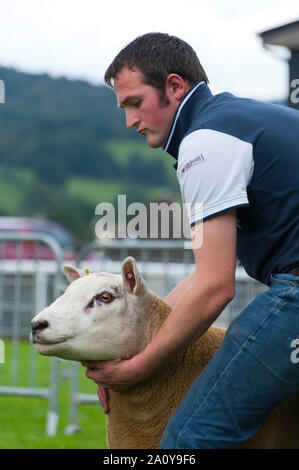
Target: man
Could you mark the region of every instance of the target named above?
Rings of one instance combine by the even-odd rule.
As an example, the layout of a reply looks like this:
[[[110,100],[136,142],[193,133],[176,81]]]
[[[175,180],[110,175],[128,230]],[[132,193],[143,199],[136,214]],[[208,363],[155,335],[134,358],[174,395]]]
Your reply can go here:
[[[152,374],[171,357],[200,337],[215,320],[234,296],[236,254],[250,276],[268,285],[269,289],[257,298],[237,317],[228,330],[222,346],[196,381],[171,419],[162,437],[161,448],[237,448],[257,431],[273,407],[299,389],[299,365],[291,361],[291,343],[299,334],[299,112],[287,108],[236,97],[228,93],[213,96],[207,84],[208,79],[195,53],[190,46],[178,38],[160,33],[152,33],[137,38],[120,52],[106,72],[105,81],[115,89],[119,105],[126,112],[126,124],[145,136],[152,148],[162,147],[177,160],[176,169],[184,201],[192,204],[203,203],[203,245],[194,249],[196,271],[180,283],[166,298],[173,308],[170,315],[147,347],[133,358],[117,362],[86,362],[87,376],[99,384],[99,397],[108,412],[107,388],[121,389],[143,380]],[[199,213],[194,208],[189,216],[194,235],[201,227]]]

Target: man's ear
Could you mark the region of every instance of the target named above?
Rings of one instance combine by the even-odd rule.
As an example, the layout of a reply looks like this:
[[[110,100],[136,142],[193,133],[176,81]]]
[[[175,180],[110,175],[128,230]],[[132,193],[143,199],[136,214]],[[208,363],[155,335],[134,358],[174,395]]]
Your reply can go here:
[[[190,87],[189,83],[179,75],[174,73],[172,73],[167,76],[165,84],[165,88],[168,92],[168,96],[171,96],[175,98],[175,100],[180,102],[184,97],[188,91],[189,91]]]
[[[83,277],[86,273],[85,271],[69,265],[65,265],[63,268],[64,273],[69,283],[71,283],[80,277]]]
[[[136,265],[135,259],[132,257],[127,257],[122,264],[122,276],[124,285],[126,290],[130,293],[136,295],[140,292],[141,287],[143,286],[143,281],[140,275]]]

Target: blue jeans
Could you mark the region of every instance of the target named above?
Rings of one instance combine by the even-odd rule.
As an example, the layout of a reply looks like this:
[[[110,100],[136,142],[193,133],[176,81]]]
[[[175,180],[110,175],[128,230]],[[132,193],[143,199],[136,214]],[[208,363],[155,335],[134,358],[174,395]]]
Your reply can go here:
[[[287,274],[272,274],[270,289],[258,296],[241,312],[228,329],[221,347],[192,386],[170,420],[163,434],[160,444],[161,449],[237,449],[245,441],[255,434],[273,407],[299,390],[299,362],[293,358],[299,357],[291,341],[299,337],[299,277]]]

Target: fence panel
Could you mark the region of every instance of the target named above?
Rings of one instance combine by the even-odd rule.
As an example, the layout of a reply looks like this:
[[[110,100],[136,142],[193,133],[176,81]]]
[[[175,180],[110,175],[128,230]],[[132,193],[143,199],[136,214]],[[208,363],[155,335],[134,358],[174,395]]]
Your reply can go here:
[[[49,236],[43,234],[31,233],[0,232],[0,336],[4,351],[4,364],[0,364],[0,395],[43,398],[49,401],[49,409],[46,419],[46,435],[55,435],[58,423],[58,358],[51,359],[42,357],[37,354],[33,345],[29,342],[30,326],[31,319],[40,311],[52,302],[61,292],[62,275],[61,271],[62,259],[62,250],[56,240]],[[43,360],[42,369],[48,368],[47,381],[42,383],[38,373],[37,362]]]
[[[138,268],[151,290],[161,297],[165,297],[181,280],[194,271],[195,265],[192,249],[186,249],[186,243],[179,241],[143,241],[133,242],[129,239],[113,242],[94,242],[84,246],[78,256],[77,265],[82,268],[87,268],[91,271],[102,271],[120,273],[122,261],[128,256],[133,256],[137,263]],[[250,278],[240,265],[236,270],[236,296],[217,319],[215,325],[227,328],[231,322],[252,299],[262,292],[266,290],[266,286]],[[70,421],[66,429],[66,433],[72,433],[79,429],[78,420],[78,406],[87,403],[98,403],[97,395],[79,393],[79,364],[73,361],[71,374]],[[103,255],[100,262],[86,259],[90,253],[99,250]]]

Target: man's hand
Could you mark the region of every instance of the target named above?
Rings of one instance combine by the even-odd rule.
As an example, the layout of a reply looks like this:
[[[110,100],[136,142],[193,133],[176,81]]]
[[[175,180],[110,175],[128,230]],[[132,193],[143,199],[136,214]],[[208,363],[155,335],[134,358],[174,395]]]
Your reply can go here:
[[[109,396],[107,388],[116,391],[122,391],[127,390],[136,384],[141,382],[151,375],[152,371],[145,362],[142,353],[132,358],[118,361],[82,361],[81,364],[87,368],[86,372],[86,376],[94,381],[98,386],[98,396],[105,413],[109,413]]]
[[[100,403],[103,408],[103,409],[106,414],[109,413],[110,409],[109,404],[109,390],[100,385],[98,385],[97,392]]]

